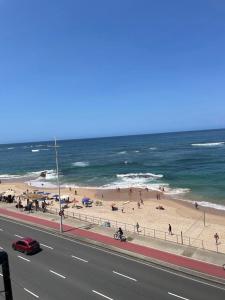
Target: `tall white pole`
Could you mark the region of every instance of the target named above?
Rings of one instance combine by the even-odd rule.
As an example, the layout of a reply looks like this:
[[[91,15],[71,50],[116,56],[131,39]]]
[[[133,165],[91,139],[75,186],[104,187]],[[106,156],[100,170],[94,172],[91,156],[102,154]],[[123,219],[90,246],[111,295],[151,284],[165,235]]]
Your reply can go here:
[[[60,185],[59,174],[58,159],[58,155],[57,148],[56,137],[55,139],[55,149],[56,165],[57,179],[58,191],[59,199],[59,203],[60,219],[60,233],[64,232],[63,231],[63,227],[62,218],[63,217],[61,213],[62,208],[61,207],[61,194]]]

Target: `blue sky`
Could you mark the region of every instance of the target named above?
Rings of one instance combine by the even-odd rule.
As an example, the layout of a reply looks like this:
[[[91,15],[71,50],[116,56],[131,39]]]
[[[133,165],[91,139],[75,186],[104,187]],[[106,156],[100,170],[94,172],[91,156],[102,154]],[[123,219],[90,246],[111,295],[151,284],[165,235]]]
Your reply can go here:
[[[221,0],[170,1],[132,0],[96,1],[76,0],[40,0],[36,1],[26,0],[0,0],[0,84],[1,128],[0,143],[52,139],[55,135],[58,139],[134,134],[214,128],[225,128],[225,2]]]

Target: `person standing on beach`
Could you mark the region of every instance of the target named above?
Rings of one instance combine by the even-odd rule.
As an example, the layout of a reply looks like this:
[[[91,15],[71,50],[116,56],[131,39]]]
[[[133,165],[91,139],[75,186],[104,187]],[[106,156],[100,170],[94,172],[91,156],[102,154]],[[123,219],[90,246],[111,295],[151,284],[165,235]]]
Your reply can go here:
[[[217,245],[218,243],[219,237],[218,233],[215,233],[214,237],[216,242]]]
[[[168,231],[171,236],[172,234],[172,228],[171,224],[169,224]]]
[[[136,227],[138,234],[139,232],[139,228],[140,226],[138,222],[137,222]]]

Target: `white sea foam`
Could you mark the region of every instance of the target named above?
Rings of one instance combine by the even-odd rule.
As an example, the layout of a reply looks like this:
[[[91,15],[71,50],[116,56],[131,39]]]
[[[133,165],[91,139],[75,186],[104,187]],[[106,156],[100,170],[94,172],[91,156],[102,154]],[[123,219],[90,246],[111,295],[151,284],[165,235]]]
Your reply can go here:
[[[30,151],[35,152],[39,152],[41,150],[37,149],[33,149]]]
[[[121,151],[116,154],[123,155],[127,153],[127,151],[126,151]]]
[[[198,203],[200,206],[207,207],[219,210],[225,210],[225,206],[218,204],[208,202],[204,201],[199,201]]]
[[[137,153],[141,152],[138,150],[133,151],[136,153]]]
[[[223,146],[225,143],[225,142],[213,142],[211,143],[199,143],[191,144],[192,146],[197,147],[208,147]]]
[[[72,163],[72,166],[77,167],[86,167],[90,165],[90,163],[86,161],[82,161],[78,162]]]
[[[9,147],[6,149],[11,150],[15,149],[13,148],[15,147]]]
[[[186,188],[165,188],[165,194],[170,195],[184,194],[190,192],[190,189]]]
[[[46,179],[51,179],[56,177],[56,172],[53,170],[40,170],[42,171],[38,171],[28,172],[24,174],[19,175],[17,174],[1,174],[0,177],[2,179],[8,180],[12,179],[29,178],[36,178],[37,181],[39,177],[40,178],[44,179],[40,176],[41,173],[46,172]]]
[[[13,179],[23,178],[24,176],[19,175],[7,174],[1,174],[0,177],[2,179],[8,180]]]
[[[129,173],[125,174],[117,174],[116,176],[119,178],[129,178],[133,179],[138,178],[143,178],[147,179],[152,178],[161,178],[164,176],[161,174],[145,173]]]
[[[158,148],[154,147],[151,147],[148,149],[152,150],[156,150]]]

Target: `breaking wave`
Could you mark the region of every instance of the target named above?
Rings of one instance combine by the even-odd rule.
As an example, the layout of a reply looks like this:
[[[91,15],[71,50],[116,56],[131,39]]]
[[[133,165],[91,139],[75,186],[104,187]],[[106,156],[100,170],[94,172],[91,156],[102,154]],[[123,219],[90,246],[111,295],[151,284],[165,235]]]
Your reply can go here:
[[[116,176],[119,178],[132,178],[130,179],[139,178],[147,178],[145,179],[152,178],[161,178],[164,176],[161,174],[145,173],[130,173],[126,174],[117,174]]]
[[[86,161],[80,161],[82,162],[78,162],[72,163],[72,166],[77,167],[86,167],[90,165],[90,163]]]
[[[211,143],[197,143],[191,144],[192,146],[197,147],[210,147],[221,146],[225,144],[225,142],[213,142]]]

